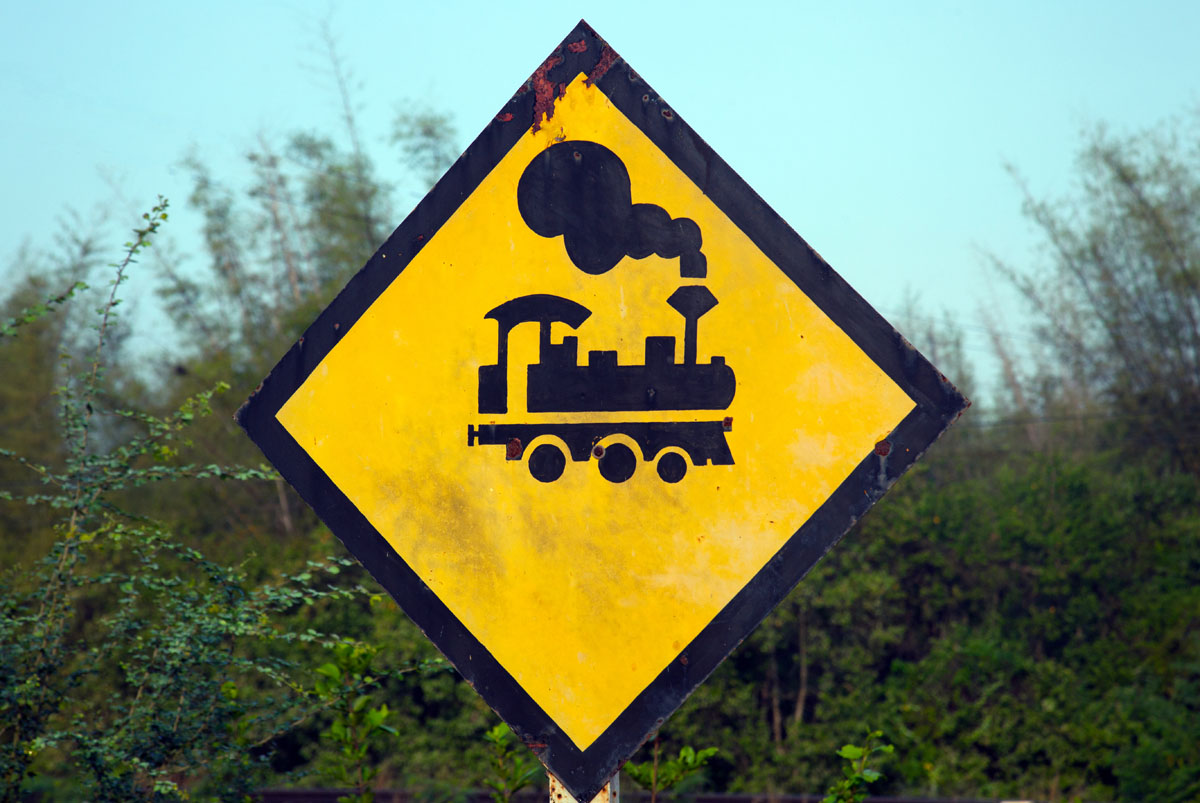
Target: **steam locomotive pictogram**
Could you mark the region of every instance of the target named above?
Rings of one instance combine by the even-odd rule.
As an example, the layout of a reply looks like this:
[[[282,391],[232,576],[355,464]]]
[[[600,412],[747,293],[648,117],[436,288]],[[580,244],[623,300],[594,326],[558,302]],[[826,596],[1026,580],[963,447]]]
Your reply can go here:
[[[479,368],[478,405],[479,414],[508,413],[508,339],[513,328],[526,322],[539,324],[539,362],[527,365],[527,413],[562,412],[574,413],[727,410],[736,392],[736,376],[723,357],[713,356],[707,364],[697,362],[698,320],[719,302],[704,285],[690,284],[678,287],[666,300],[684,319],[683,359],[677,363],[675,336],[646,336],[644,364],[620,365],[616,350],[589,350],[586,366],[578,363],[578,337],[569,334],[558,343],[551,342],[551,324],[563,323],[577,330],[593,312],[570,298],[546,294],[527,295],[506,301],[485,314],[498,324],[497,361]],[[577,268],[592,275],[608,272],[627,255],[639,259],[653,254],[679,261],[682,278],[704,278],[707,268],[699,227],[689,218],[672,219],[660,206],[632,203],[628,173],[620,159],[604,146],[584,141],[565,141],[546,149],[533,159],[518,182],[518,207],[527,225],[542,237],[563,237],[568,256]],[[548,435],[556,441],[539,444],[528,457],[528,468],[536,480],[552,483],[563,474],[568,453],[576,463],[597,458],[601,475],[612,482],[623,482],[633,475],[638,460],[633,450],[620,441],[601,447],[601,440],[623,434],[637,445],[644,461],[656,460],[658,474],[666,482],[679,482],[689,466],[734,464],[725,435],[732,428],[732,417],[717,420],[660,422],[517,423],[468,425],[468,445],[505,445],[508,459],[521,459],[533,439]]]
[[[708,364],[696,363],[697,320],[717,302],[703,286],[680,286],[667,301],[685,318],[684,361],[674,362],[676,339],[670,336],[646,337],[644,365],[619,365],[616,351],[589,350],[587,365],[577,365],[578,337],[569,335],[556,344],[550,340],[551,323],[560,322],[577,329],[592,313],[585,306],[555,295],[532,295],[510,300],[490,311],[486,317],[499,322],[497,363],[479,367],[479,413],[508,413],[507,352],[509,332],[520,323],[535,322],[540,326],[539,362],[527,366],[527,412],[590,412],[671,410],[721,410],[728,407],[736,390],[735,374],[722,357],[714,356]],[[687,453],[694,465],[730,465],[734,462],[724,435],[733,426],[730,418],[714,421],[528,424],[484,424],[468,427],[468,444],[507,445],[509,459],[520,459],[531,439],[548,434],[562,442],[575,462],[599,457],[602,476],[617,483],[630,478],[636,465],[636,457],[626,444],[614,443],[606,450],[595,446],[600,440],[619,432],[635,441],[647,461],[658,457],[658,475],[670,483],[683,479],[688,463],[678,452],[662,450],[675,446]],[[566,461],[560,447],[544,442],[531,453],[528,467],[535,478],[548,483],[560,477]]]

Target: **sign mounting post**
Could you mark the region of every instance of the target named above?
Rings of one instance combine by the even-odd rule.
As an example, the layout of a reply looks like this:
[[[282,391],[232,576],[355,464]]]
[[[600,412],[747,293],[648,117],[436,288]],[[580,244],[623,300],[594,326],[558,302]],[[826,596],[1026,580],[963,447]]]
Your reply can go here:
[[[965,399],[845,282],[584,21],[579,23],[290,350],[238,413],[238,420],[275,466],[576,800],[590,801],[645,740],[968,405]]]

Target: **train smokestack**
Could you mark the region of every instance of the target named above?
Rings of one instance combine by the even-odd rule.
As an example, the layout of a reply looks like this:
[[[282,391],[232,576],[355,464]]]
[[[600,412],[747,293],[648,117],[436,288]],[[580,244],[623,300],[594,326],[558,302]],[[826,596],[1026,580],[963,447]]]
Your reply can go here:
[[[714,307],[718,302],[715,296],[703,285],[680,286],[666,301],[685,318],[684,364],[695,366],[697,359],[698,319]]]

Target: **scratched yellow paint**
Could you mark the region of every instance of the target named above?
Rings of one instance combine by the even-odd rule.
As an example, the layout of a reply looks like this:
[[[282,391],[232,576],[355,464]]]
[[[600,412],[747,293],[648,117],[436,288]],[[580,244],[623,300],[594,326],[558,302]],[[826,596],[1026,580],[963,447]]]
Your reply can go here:
[[[732,222],[582,75],[559,98],[552,117],[538,132],[526,134],[335,347],[277,414],[285,428],[424,581],[581,750],[586,748],[713,618],[914,405]],[[537,323],[521,324],[511,331],[509,361],[509,414],[485,417],[477,413],[477,366],[495,362],[497,325],[483,316],[501,302],[527,294],[550,293],[578,301],[594,313],[576,332],[556,323],[553,338],[576,333],[581,361],[589,349],[618,349],[622,365],[642,362],[646,335],[674,335],[682,361],[683,320],[665,301],[679,285],[705,283],[720,303],[699,322],[699,362],[723,355],[737,376],[736,396],[727,411],[529,415],[524,409],[526,365],[537,361]],[[516,181],[538,151],[564,139],[597,141],[616,153],[630,170],[634,203],[653,203],[699,224],[708,261],[707,280],[680,280],[678,260],[628,258],[603,276],[584,275],[568,261],[561,238],[545,239],[528,230],[516,208]],[[711,420],[734,417],[728,439],[735,465],[690,467],[682,482],[661,482],[652,463],[640,462],[632,479],[616,485],[601,479],[594,462],[568,462],[562,478],[548,485],[533,480],[524,461],[505,461],[503,446],[467,446],[467,424],[613,420]]]

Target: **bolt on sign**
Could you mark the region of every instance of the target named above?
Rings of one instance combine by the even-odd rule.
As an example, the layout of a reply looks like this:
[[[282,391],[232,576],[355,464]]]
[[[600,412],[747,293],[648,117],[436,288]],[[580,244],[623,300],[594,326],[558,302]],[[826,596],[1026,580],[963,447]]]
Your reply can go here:
[[[286,355],[239,412],[238,420],[271,461],[464,676],[578,800],[588,800],[966,406],[966,400],[819,257],[588,24],[581,22],[544,62]]]

